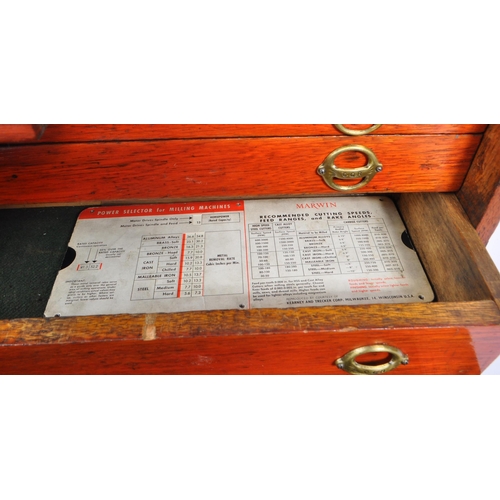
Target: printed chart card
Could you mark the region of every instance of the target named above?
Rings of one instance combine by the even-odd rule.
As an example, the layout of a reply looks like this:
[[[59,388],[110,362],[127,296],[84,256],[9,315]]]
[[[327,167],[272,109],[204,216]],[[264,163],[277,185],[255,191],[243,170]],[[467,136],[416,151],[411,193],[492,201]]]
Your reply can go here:
[[[179,203],[87,208],[80,215],[68,246],[75,255],[73,262],[59,272],[45,312],[45,317],[132,313],[152,313],[223,309],[276,308],[377,303],[429,302],[434,299],[433,291],[415,252],[405,241],[405,227],[392,201],[385,197],[360,196],[351,197]]]

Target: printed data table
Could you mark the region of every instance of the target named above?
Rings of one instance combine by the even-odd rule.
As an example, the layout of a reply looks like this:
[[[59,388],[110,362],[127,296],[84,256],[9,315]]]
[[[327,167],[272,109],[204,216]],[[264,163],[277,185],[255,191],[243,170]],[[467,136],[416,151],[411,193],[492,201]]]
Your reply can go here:
[[[426,302],[434,300],[433,292],[415,252],[405,236],[405,227],[392,201],[386,197],[349,197],[180,203],[88,208],[80,214],[69,244],[70,249],[76,256],[73,262],[59,272],[45,312],[46,317],[100,314],[175,312],[194,310],[301,307],[344,304]]]

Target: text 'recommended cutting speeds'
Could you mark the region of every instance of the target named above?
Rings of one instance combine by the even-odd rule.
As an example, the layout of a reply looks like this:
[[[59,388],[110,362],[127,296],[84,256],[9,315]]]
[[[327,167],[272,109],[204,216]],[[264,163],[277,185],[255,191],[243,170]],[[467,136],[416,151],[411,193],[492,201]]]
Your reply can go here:
[[[287,199],[155,204],[87,208],[80,214],[68,246],[77,254],[72,263],[59,272],[45,312],[45,317],[132,313],[152,313],[223,309],[277,308],[382,303],[430,302],[434,295],[418,257],[405,235],[405,227],[391,198],[375,196],[356,197],[302,198]]]

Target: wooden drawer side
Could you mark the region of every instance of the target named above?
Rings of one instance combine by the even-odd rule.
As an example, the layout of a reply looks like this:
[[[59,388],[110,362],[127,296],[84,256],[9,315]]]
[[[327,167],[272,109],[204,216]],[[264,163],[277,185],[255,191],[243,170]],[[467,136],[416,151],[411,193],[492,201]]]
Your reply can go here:
[[[454,194],[426,193],[408,193],[400,196],[398,206],[436,295],[436,300],[449,302],[481,300],[494,300],[500,306],[500,275],[479,237],[469,221],[462,207]]]

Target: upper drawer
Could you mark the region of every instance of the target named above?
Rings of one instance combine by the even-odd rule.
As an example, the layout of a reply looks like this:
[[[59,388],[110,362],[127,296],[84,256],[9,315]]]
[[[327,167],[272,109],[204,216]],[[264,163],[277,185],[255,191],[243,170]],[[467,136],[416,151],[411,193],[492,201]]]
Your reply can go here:
[[[317,136],[347,135],[331,124],[301,125],[275,125],[271,124],[261,125],[227,125],[221,124],[213,125],[189,125],[48,125],[39,142],[80,142],[126,140],[145,140],[183,138],[240,137],[257,137]],[[452,134],[481,133],[485,131],[486,125],[395,125],[387,124],[379,127],[373,134],[380,135],[403,134]],[[372,125],[344,125],[353,130],[365,130]]]
[[[204,139],[46,144],[0,147],[0,205],[16,205],[34,203],[67,203],[157,199],[170,200],[214,198],[238,198],[318,195],[339,194],[325,184],[317,169],[331,152],[342,146],[360,144],[372,149],[384,169],[375,175],[366,186],[354,192],[395,192],[454,191],[459,190],[482,136],[478,134],[438,135],[370,135],[359,138],[340,136],[320,137]],[[366,159],[358,153],[345,153],[334,161],[337,166],[348,169],[362,166]]]

